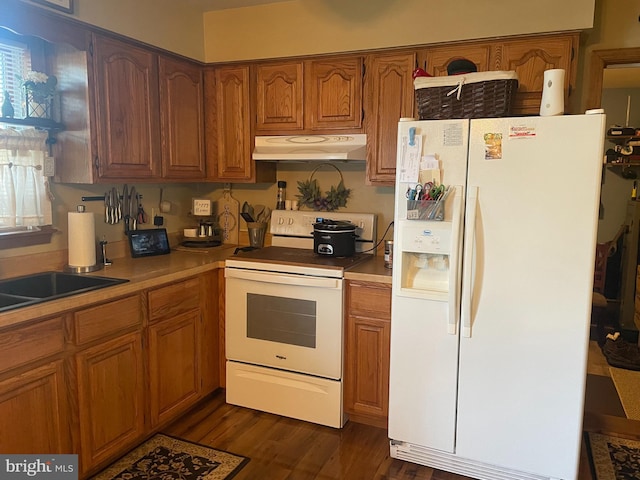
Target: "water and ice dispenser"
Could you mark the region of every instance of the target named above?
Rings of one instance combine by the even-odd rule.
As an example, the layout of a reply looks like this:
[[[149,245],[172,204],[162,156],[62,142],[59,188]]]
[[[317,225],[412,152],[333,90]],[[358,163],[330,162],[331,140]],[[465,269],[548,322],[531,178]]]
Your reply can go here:
[[[426,225],[419,221],[416,225],[408,224],[404,225],[402,242],[400,247],[401,251],[402,288],[406,288],[446,293],[448,291],[451,242],[451,232],[450,223],[432,222]]]
[[[396,227],[398,231],[397,242],[394,254],[394,275],[399,275],[400,295],[424,297],[448,302],[457,274],[457,259],[459,252],[459,244],[461,197],[461,188],[451,186],[452,193],[442,205],[442,214],[431,220],[425,219],[425,215],[416,215],[411,209],[411,202],[407,200],[407,210],[398,212],[399,216]]]

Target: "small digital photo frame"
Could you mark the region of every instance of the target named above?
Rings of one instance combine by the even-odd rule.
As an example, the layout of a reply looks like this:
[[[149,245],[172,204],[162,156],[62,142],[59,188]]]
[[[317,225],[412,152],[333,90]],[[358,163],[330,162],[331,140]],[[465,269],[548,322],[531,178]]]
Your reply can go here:
[[[128,232],[128,239],[132,258],[144,257],[168,254],[170,253],[170,247],[166,230],[165,228],[154,229],[134,230]]]

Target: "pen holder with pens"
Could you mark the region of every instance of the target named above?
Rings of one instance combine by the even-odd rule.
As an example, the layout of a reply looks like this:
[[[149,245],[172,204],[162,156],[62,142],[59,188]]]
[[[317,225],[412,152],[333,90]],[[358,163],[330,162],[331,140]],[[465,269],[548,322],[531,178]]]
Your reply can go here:
[[[444,220],[444,202],[439,200],[407,200],[407,220],[431,220],[440,221]]]
[[[409,189],[407,193],[407,220],[428,220],[443,221],[445,217],[445,212],[444,208],[446,199],[453,189],[452,185],[446,188],[442,185],[435,187],[431,184],[431,188],[427,189],[428,184],[423,188],[419,185],[414,189]],[[421,197],[423,191],[427,192],[426,197]]]

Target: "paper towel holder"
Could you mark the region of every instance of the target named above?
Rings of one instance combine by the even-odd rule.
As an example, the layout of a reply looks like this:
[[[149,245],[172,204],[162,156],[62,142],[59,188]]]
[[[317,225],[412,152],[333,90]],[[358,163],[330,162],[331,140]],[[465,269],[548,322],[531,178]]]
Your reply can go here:
[[[95,265],[89,266],[80,266],[76,267],[76,266],[65,265],[63,269],[64,273],[75,273],[77,274],[94,272],[102,269],[104,265],[101,263],[96,263]]]
[[[73,266],[68,264],[63,267],[63,271],[67,273],[74,273],[78,274],[83,273],[88,273],[96,271],[102,269],[104,265],[101,263],[96,262],[96,264],[88,266]],[[85,205],[79,205],[76,207],[76,211],[81,213],[85,211]]]

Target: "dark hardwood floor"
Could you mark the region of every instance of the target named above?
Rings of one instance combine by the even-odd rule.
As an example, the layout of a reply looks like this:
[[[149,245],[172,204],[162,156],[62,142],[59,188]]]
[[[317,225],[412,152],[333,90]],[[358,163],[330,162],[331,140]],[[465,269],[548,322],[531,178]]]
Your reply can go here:
[[[162,432],[170,435],[249,457],[250,461],[234,479],[297,480],[315,479],[324,480],[344,479],[353,480],[461,480],[469,478],[390,458],[386,429],[350,422],[340,430],[226,404],[223,389],[208,398]],[[588,375],[583,430],[599,432],[640,440],[640,421],[626,419],[611,379],[596,375]],[[585,444],[582,447],[578,480],[593,480]]]
[[[390,458],[386,429],[350,422],[341,430],[225,404],[223,391],[215,394],[169,427],[163,430],[164,433],[215,448],[246,456],[251,459],[233,480],[315,480],[466,480],[466,477],[436,470]]]

